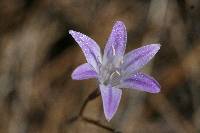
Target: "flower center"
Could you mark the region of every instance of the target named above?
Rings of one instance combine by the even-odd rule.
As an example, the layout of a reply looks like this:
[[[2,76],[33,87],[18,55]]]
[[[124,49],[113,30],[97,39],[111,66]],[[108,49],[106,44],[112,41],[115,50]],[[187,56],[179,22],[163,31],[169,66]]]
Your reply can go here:
[[[111,72],[110,79],[110,84],[113,86],[115,86],[119,84],[120,83],[121,75],[119,71],[117,70],[115,71],[112,73]]]
[[[105,63],[107,64],[102,64],[101,68],[100,66],[99,80],[101,84],[115,86],[119,85],[121,77],[121,73],[120,66],[121,64],[118,62],[111,60],[112,61]]]

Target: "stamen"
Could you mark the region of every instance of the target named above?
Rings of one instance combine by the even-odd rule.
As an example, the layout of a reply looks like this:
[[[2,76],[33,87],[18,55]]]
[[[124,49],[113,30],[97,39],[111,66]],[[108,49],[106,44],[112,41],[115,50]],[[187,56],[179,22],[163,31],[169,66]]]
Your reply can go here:
[[[110,46],[112,46],[113,56],[117,55],[116,54],[115,49],[113,45]]]
[[[113,86],[115,86],[119,84],[120,82],[121,75],[119,71],[117,70],[113,72],[110,77],[110,84]]]

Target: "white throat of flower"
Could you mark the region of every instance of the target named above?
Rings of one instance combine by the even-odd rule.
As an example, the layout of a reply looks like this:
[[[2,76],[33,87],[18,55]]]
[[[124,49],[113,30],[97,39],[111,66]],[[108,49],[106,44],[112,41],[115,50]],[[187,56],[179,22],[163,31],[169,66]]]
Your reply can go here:
[[[108,59],[103,61],[102,65],[100,67],[99,77],[99,81],[100,83],[105,85],[108,86],[106,85],[116,86],[120,84],[120,80],[122,75],[121,72],[120,67],[123,62],[123,60],[121,56],[119,57],[113,56],[113,57],[108,60]]]

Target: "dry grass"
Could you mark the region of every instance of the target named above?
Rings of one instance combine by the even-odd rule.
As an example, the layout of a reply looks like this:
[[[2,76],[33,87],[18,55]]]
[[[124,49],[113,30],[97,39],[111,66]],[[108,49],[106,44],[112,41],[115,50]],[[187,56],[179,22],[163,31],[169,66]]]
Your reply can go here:
[[[128,51],[145,44],[158,42],[162,44],[162,48],[150,65],[145,67],[144,71],[154,76],[160,83],[162,87],[160,94],[154,95],[136,91],[126,90],[124,92],[121,104],[116,115],[110,123],[106,122],[102,110],[101,99],[97,98],[89,103],[86,108],[83,115],[88,118],[119,131],[126,133],[197,133],[200,131],[200,38],[200,2],[196,0],[122,0],[109,1],[103,0],[56,0],[52,1],[48,0],[1,0],[0,5],[0,117],[0,133],[96,133],[111,132],[98,126],[93,123],[89,123],[83,120],[78,120],[73,123],[66,123],[67,120],[77,115],[84,100],[97,86],[95,80],[77,81],[72,81],[71,76],[72,71],[78,65],[85,62],[82,52],[68,33],[69,28],[80,31],[94,38],[103,48],[113,24],[117,20],[121,20],[125,22],[128,32]]]

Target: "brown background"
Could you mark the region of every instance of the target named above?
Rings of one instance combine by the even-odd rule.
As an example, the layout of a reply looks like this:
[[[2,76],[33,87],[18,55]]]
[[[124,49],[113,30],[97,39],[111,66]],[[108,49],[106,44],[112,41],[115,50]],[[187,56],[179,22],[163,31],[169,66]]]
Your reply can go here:
[[[200,0],[1,0],[0,3],[0,133],[107,133],[111,132],[99,126],[80,119],[72,123],[67,122],[69,119],[77,115],[85,98],[98,86],[94,80],[74,81],[71,78],[72,71],[79,65],[86,61],[81,50],[67,31],[71,29],[84,33],[96,40],[101,47],[103,49],[114,22],[118,20],[124,21],[127,27],[128,35],[127,51],[151,43],[161,43],[161,49],[154,59],[142,70],[153,76],[158,80],[162,87],[160,94],[150,94],[133,90],[125,89],[123,94],[121,103],[115,116],[109,124],[106,120],[103,113],[102,104],[100,97],[90,102],[84,111],[84,116],[106,126],[124,133],[200,133]]]

